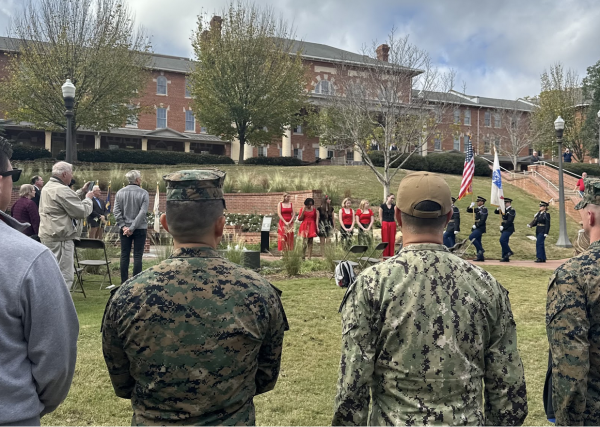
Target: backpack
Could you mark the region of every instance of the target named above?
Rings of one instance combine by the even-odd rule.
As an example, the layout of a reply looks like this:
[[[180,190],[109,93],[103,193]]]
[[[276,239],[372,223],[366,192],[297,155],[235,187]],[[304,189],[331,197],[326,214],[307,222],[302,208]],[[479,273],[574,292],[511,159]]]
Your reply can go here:
[[[354,282],[356,276],[355,276],[352,265],[348,261],[344,261],[339,263],[336,267],[334,272],[334,276],[336,283],[339,287],[346,288],[352,283]]]

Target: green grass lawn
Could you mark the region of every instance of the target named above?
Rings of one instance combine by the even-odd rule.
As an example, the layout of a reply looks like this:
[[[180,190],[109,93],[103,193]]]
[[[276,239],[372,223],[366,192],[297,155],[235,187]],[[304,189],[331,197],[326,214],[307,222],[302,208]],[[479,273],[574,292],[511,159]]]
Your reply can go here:
[[[335,394],[340,347],[340,320],[337,310],[344,291],[334,285],[333,281],[324,279],[297,279],[273,283],[283,291],[283,302],[291,329],[285,336],[281,375],[274,391],[258,396],[255,400],[258,425],[327,425],[331,422],[333,399]],[[128,425],[132,415],[129,401],[117,398],[114,394],[102,356],[100,330],[101,319],[108,293],[90,285],[87,300],[80,294],[73,295],[80,320],[80,332],[78,360],[74,381],[69,395],[64,403],[53,413],[42,418],[42,425]],[[547,345],[544,320],[546,287],[551,270],[483,266],[509,290],[511,303],[518,329],[519,347],[525,368],[529,403],[529,414],[526,425],[546,425],[541,398],[547,363]]]

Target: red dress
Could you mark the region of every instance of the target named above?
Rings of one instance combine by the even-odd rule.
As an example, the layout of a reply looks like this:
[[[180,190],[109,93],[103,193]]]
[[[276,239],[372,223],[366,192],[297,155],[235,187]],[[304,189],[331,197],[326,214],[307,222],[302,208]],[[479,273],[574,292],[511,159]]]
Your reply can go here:
[[[294,244],[294,229],[293,224],[287,226],[280,218],[278,229],[278,251],[289,250],[293,250]],[[290,203],[290,207],[288,208],[281,206],[281,214],[285,221],[288,222],[292,219],[293,213],[293,207]],[[287,228],[289,231],[285,232]]]
[[[299,236],[303,238],[312,238],[317,237],[316,212],[316,208],[315,210],[314,207],[312,211],[304,210],[304,218],[299,229]],[[302,215],[302,209],[299,214]]]

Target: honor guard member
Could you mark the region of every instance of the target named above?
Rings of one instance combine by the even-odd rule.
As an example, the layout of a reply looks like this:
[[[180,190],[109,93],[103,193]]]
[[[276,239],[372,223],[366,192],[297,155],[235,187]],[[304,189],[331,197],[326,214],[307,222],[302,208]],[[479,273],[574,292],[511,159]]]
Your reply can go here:
[[[547,211],[549,204],[541,200],[539,206],[540,207],[539,211],[535,214],[532,222],[528,224],[529,228],[535,227],[536,239],[536,263],[542,263],[546,262],[545,241],[550,229],[550,215]]]
[[[600,425],[600,313],[600,179],[586,179],[584,183],[584,194],[582,199],[574,208],[579,211],[585,232],[590,238],[590,246],[586,251],[572,258],[556,269],[550,280],[547,297],[546,316],[546,328],[552,360],[552,404],[557,425]]]
[[[472,231],[469,237],[469,239],[477,250],[477,258],[473,261],[485,261],[483,253],[486,251],[483,248],[481,240],[482,238],[482,234],[486,233],[486,223],[488,215],[488,211],[485,205],[486,199],[480,196],[478,196],[476,201],[477,207],[474,207],[476,202],[472,202],[467,209],[468,214],[475,212],[475,222],[472,227]]]
[[[507,291],[487,272],[451,253],[442,243],[442,231],[453,215],[450,190],[442,177],[426,172],[416,172],[406,176],[400,183],[395,216],[403,231],[404,246],[398,255],[363,271],[348,289],[342,305],[342,351],[334,410],[333,425],[521,425],[528,413],[523,365],[517,347],[517,335]]]
[[[514,224],[514,220],[516,216],[516,211],[511,207],[512,199],[504,197],[505,211],[502,215],[502,221],[500,227],[501,236],[499,241],[501,246],[502,256],[501,262],[509,262],[509,259],[513,254],[509,246],[509,242],[510,236],[515,232]],[[494,212],[496,214],[500,214],[502,211],[497,207]]]
[[[452,217],[448,224],[443,236],[443,243],[446,247],[451,248],[455,245],[455,235],[460,232],[460,212],[458,208],[453,204],[458,200],[454,197],[452,197],[452,208],[453,212]]]
[[[120,397],[131,400],[133,411],[132,425],[255,425],[254,396],[274,389],[279,373],[283,339],[287,324],[278,292],[266,279],[221,257],[216,250],[222,236],[225,223],[223,185],[226,174],[218,170],[185,170],[163,176],[167,186],[166,211],[160,218],[161,224],[173,237],[173,253],[168,259],[130,279],[116,290],[108,303],[103,320],[103,352],[115,393]]]

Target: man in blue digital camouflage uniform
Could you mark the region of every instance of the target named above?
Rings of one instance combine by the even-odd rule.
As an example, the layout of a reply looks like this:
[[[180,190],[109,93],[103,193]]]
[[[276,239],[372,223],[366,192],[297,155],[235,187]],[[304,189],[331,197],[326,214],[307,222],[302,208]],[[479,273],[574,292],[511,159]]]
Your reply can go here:
[[[167,185],[166,215],[161,216],[162,226],[173,236],[174,252],[168,259],[134,277],[116,290],[107,306],[103,323],[103,353],[115,392],[120,397],[132,400],[133,424],[158,425],[255,425],[254,396],[272,390],[278,378],[284,333],[287,323],[278,292],[266,279],[223,258],[216,251],[225,226],[223,190],[224,173],[217,170],[191,170],[175,172],[163,177]]]

